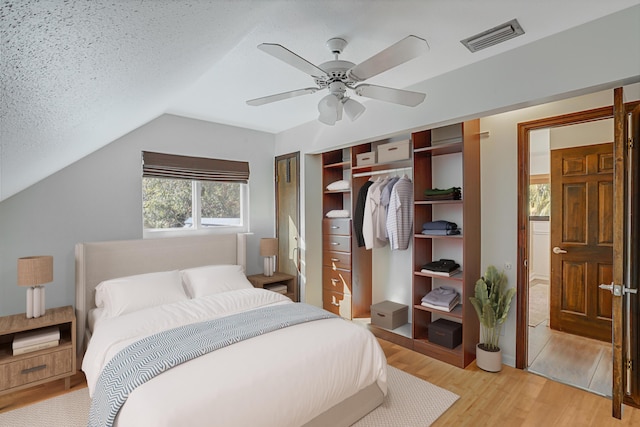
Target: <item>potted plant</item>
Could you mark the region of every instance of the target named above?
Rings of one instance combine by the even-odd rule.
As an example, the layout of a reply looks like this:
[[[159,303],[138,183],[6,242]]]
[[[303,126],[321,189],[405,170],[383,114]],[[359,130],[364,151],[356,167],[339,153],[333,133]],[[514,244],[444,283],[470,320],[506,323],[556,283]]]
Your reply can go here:
[[[507,288],[507,278],[504,272],[498,272],[495,266],[489,265],[484,276],[477,281],[475,287],[475,296],[469,298],[477,313],[481,324],[481,336],[482,342],[476,346],[476,363],[479,368],[491,372],[499,372],[502,367],[502,355],[499,345],[500,331],[508,315],[511,301],[516,292],[515,288]]]

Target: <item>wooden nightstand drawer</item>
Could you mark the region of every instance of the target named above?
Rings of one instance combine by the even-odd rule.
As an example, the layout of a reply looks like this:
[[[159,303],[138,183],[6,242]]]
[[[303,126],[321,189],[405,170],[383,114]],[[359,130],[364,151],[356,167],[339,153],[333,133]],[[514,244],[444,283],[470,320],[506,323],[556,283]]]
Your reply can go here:
[[[76,371],[76,337],[75,314],[73,306],[68,306],[48,309],[42,317],[28,319],[25,313],[0,317],[0,395],[59,379],[65,378],[65,388],[69,390],[71,377]],[[60,329],[60,338],[58,346],[43,349],[20,355],[14,355],[12,349],[12,343],[16,335],[22,332],[33,331],[54,326]]]
[[[66,374],[72,374],[73,362],[73,351],[71,348],[61,349],[61,350],[13,362],[0,365],[0,372],[2,372],[2,377],[7,380],[2,382],[2,391],[17,387],[42,380]]]

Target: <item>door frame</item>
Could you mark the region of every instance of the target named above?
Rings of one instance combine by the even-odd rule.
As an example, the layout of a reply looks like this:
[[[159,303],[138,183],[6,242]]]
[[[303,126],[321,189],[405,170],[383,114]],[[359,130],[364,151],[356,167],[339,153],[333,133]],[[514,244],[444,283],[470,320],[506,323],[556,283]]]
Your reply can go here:
[[[614,106],[608,106],[599,108],[518,123],[518,208],[517,220],[518,232],[517,274],[516,315],[516,368],[525,370],[528,366],[528,325],[529,273],[527,262],[529,258],[529,185],[529,155],[530,131],[540,129],[564,126],[614,118]],[[629,105],[625,105],[625,109],[629,109]]]
[[[298,230],[297,242],[298,246],[296,250],[296,270],[297,268],[295,286],[297,287],[296,294],[300,301],[300,256],[300,235],[299,231],[301,218],[300,211],[300,151],[290,153],[274,157],[274,173],[275,199],[274,203],[275,207],[275,233],[276,237],[280,238],[279,221],[280,217],[279,194],[277,179],[278,179],[278,162],[287,159],[295,159],[296,163],[295,173],[296,177],[296,204],[297,206],[296,219]],[[280,261],[278,258],[278,264]]]

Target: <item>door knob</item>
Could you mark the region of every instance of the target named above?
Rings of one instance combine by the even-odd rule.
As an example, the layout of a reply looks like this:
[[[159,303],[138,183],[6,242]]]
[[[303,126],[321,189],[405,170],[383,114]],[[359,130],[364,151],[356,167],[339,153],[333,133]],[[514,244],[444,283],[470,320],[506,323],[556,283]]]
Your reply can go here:
[[[604,290],[608,290],[615,296],[621,296],[624,294],[637,294],[638,290],[634,288],[629,288],[624,285],[620,285],[612,283],[610,284],[599,284],[599,288]]]
[[[610,292],[613,293],[614,284],[612,283],[610,284],[600,284],[599,287],[600,289],[612,291]]]
[[[562,249],[562,248],[555,246],[552,250],[554,254],[563,254],[567,253],[567,251]]]

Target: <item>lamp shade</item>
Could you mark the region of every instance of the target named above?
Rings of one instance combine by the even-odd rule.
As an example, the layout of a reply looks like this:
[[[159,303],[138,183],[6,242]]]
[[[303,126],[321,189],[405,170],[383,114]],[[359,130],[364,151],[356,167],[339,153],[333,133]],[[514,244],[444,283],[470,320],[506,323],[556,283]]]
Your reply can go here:
[[[334,125],[337,120],[339,120],[339,113],[341,117],[341,111],[339,111],[340,106],[341,108],[340,102],[336,96],[332,94],[329,94],[321,99],[318,105],[318,109],[320,114],[318,119],[323,123],[329,125]]]
[[[364,113],[365,109],[364,105],[350,98],[348,98],[344,103],[344,111],[351,121],[354,121]]]
[[[35,286],[51,282],[53,281],[53,256],[32,256],[20,258],[18,260],[17,276],[18,286]]]
[[[260,241],[260,255],[265,257],[274,256],[278,254],[278,238],[262,238]]]

